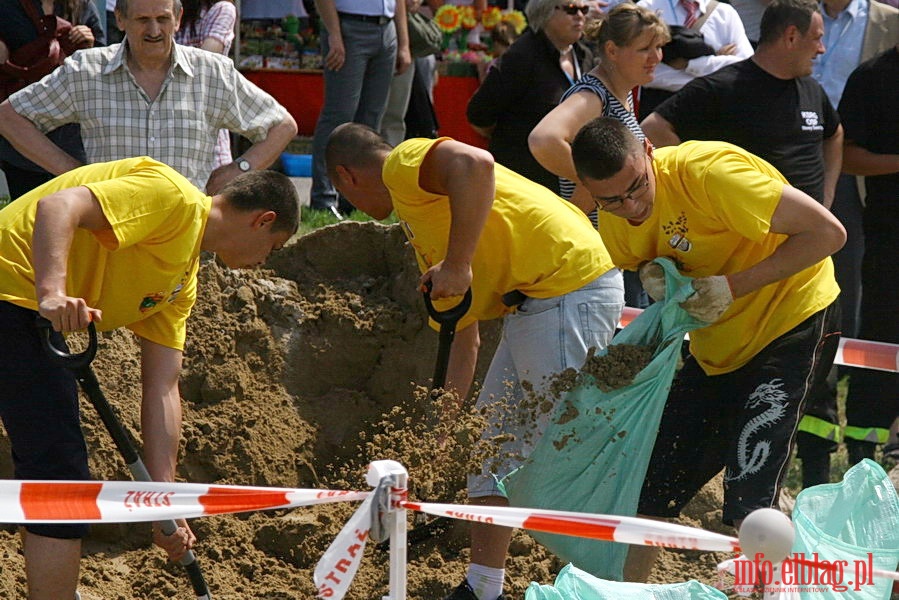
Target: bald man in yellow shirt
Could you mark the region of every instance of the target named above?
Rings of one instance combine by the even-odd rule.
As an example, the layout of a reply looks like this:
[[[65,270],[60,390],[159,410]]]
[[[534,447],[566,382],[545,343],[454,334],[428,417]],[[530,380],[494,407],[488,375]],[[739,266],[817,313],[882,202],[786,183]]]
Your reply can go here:
[[[368,127],[351,123],[336,128],[328,142],[326,157],[331,182],[355,207],[380,220],[395,211],[416,255],[421,271],[420,286],[431,285],[431,296],[439,309],[453,305],[470,288],[472,292],[471,308],[458,324],[447,371],[447,387],[466,397],[472,381],[479,344],[478,321],[503,317],[503,333],[477,401],[479,408],[500,400],[509,411],[523,400],[522,381],[528,381],[540,392],[548,377],[569,367],[580,368],[590,348],[604,349],[614,333],[624,303],[622,277],[584,213],[545,188],[496,163],[488,152],[447,138],[406,140],[394,149]],[[472,525],[472,562],[465,580],[446,598],[454,600],[496,600],[502,597],[503,569],[512,529],[477,523]],[[468,494],[474,503],[503,506],[509,503],[494,479],[512,471],[528,455],[551,417],[550,411],[525,424],[493,423],[483,435],[488,439],[502,432],[512,438],[501,446],[499,456],[516,456],[468,478]],[[512,307],[503,302],[503,296],[514,291],[521,302]],[[459,407],[443,406],[437,408],[451,415]]]
[[[79,422],[77,388],[73,373],[50,362],[41,345],[35,319],[38,314],[52,323],[54,345],[64,346],[61,333],[84,329],[93,321],[99,331],[128,327],[140,341],[142,378],[141,426],[145,465],[155,481],[174,481],[181,424],[180,396],[178,386],[188,316],[196,298],[200,251],[214,252],[231,269],[259,265],[295,233],[300,219],[297,192],[287,177],[270,171],[256,171],[233,178],[216,196],[208,196],[171,168],[146,156],[80,167],[41,185],[0,210],[0,415],[11,441],[16,479],[90,480],[87,453]],[[58,600],[75,598],[82,540],[88,529],[82,525],[28,525],[23,540],[30,600]],[[196,540],[184,521],[175,533],[166,537],[154,527],[154,540],[177,561]]]

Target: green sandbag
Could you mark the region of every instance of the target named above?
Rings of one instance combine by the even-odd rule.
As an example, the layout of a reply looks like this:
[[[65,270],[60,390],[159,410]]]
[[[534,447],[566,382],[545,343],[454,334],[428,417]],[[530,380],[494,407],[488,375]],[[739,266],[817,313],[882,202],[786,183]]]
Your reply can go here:
[[[543,585],[532,582],[526,591],[525,600],[726,600],[727,596],[718,590],[694,580],[673,584],[645,584],[608,581],[594,577],[568,563],[560,572],[553,586]]]
[[[599,389],[592,377],[586,376],[559,402],[550,424],[523,465],[502,481],[512,506],[631,516],[635,515],[640,492],[655,440],[661,416],[679,360],[684,333],[704,325],[684,311],[678,304],[693,293],[691,279],[680,275],[671,261],[662,258],[655,261],[665,269],[667,287],[666,300],[653,304],[613,338],[611,343],[650,346],[654,348],[653,358],[628,386],[606,392]],[[558,556],[601,579],[621,580],[628,545],[536,532],[532,536]]]
[[[840,483],[818,485],[802,490],[797,497],[792,516],[796,536],[793,547],[794,556],[801,553],[811,560],[816,552],[819,561],[846,561],[839,581],[825,583],[824,576],[819,570],[818,585],[804,581],[805,585],[800,587],[800,598],[812,600],[863,600],[890,599],[893,580],[885,578],[867,578],[872,569],[895,571],[899,561],[899,498],[889,477],[876,462],[865,459],[848,470]]]

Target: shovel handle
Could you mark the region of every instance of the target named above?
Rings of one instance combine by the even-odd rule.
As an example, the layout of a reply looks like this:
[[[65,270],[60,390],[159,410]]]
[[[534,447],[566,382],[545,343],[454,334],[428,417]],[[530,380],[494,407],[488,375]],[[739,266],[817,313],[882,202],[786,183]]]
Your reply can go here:
[[[79,353],[70,353],[56,347],[51,341],[52,323],[43,317],[36,316],[36,325],[39,331],[42,344],[48,356],[56,365],[74,370],[81,369],[90,365],[96,355],[98,343],[96,329],[93,322],[89,323],[87,329],[89,340],[87,348]]]
[[[450,324],[455,325],[468,311],[471,305],[472,299],[472,293],[470,287],[466,292],[459,304],[445,311],[438,311],[433,304],[430,295],[432,285],[429,280],[426,284],[426,290],[422,292],[424,301],[429,315],[434,321],[441,325]]]

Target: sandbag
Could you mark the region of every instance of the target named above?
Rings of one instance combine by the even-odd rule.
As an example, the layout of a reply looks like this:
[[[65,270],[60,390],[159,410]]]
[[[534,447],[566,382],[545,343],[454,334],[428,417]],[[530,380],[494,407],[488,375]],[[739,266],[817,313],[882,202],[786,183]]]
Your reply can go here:
[[[889,600],[893,582],[885,577],[862,581],[861,570],[870,571],[870,564],[875,569],[894,571],[899,563],[899,496],[885,471],[874,461],[866,459],[849,468],[840,483],[818,485],[804,489],[798,494],[792,515],[796,537],[793,547],[794,556],[800,552],[810,559],[816,552],[820,561],[847,561],[841,581],[818,585],[800,586],[799,598],[811,600]]]
[[[526,591],[525,600],[726,600],[727,596],[718,590],[694,580],[672,584],[645,584],[608,581],[594,577],[568,563],[560,572],[553,586],[536,584],[532,582]]]
[[[691,278],[680,275],[670,259],[655,259],[666,271],[667,300],[653,304],[613,338],[611,344],[649,345],[654,348],[653,358],[628,386],[605,392],[599,389],[592,377],[586,376],[559,402],[550,424],[523,465],[501,481],[512,506],[631,516],[635,516],[640,492],[652,451],[662,413],[679,360],[684,334],[705,324],[688,315],[678,304],[693,293]],[[557,556],[598,577],[611,580],[621,580],[628,545],[535,532],[533,536]]]

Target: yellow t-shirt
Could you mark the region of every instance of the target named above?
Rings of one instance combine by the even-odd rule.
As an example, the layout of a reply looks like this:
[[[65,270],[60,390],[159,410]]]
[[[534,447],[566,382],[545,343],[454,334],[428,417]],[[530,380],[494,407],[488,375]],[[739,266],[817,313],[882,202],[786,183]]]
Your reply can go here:
[[[200,246],[211,204],[211,199],[171,168],[146,156],[85,166],[62,175],[26,194],[0,211],[0,301],[7,301],[33,310],[37,310],[31,242],[38,200],[57,191],[83,185],[93,192],[112,227],[112,231],[92,232],[82,229],[76,230],[69,256],[67,278],[67,294],[84,298],[88,305],[103,310],[102,320],[96,324],[99,331],[126,326],[142,337],[168,347],[183,349],[185,338],[185,323],[195,300]]]
[[[621,218],[600,212],[599,230],[616,264],[632,271],[642,262],[660,256],[672,257],[683,273],[691,277],[729,274],[747,269],[771,255],[787,236],[770,232],[771,218],[780,201],[786,179],[769,163],[731,144],[691,141],[678,146],[655,149],[653,166],[657,181],[653,212],[646,221],[636,226]],[[708,375],[726,373],[742,367],[768,344],[835,300],[840,292],[834,277],[832,261],[829,257],[803,271],[736,300],[720,321],[691,333],[691,352]]]
[[[472,307],[459,324],[460,329],[474,321],[497,318],[512,310],[501,303],[502,295],[516,289],[531,297],[548,298],[566,294],[581,287],[614,267],[601,239],[582,211],[545,188],[498,164],[495,168],[495,199],[473,256]],[[447,249],[451,217],[448,197],[424,191],[419,185],[419,169],[431,147],[446,139],[419,139],[407,140],[395,148],[387,158],[382,170],[383,180],[391,194],[395,211],[415,252],[422,272],[444,259]],[[449,308],[455,301],[437,304],[440,309]]]

